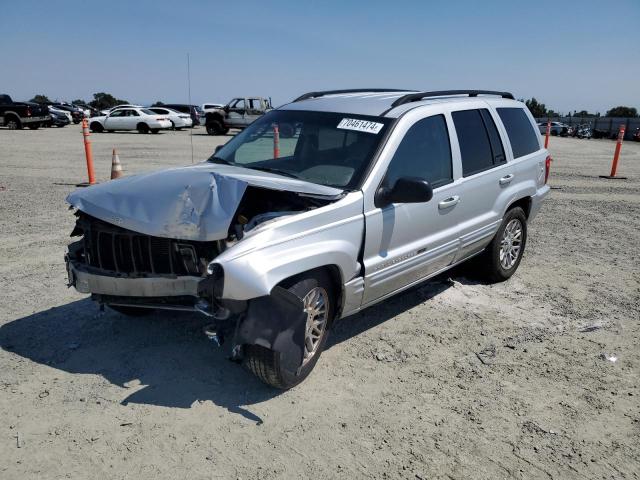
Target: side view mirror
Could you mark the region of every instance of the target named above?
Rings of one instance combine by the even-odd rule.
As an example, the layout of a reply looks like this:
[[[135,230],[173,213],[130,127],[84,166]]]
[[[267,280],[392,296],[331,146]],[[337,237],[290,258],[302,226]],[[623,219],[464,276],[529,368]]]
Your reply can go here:
[[[224,111],[228,113],[230,109],[229,105],[225,105],[223,108]]]
[[[391,188],[385,187],[380,187],[376,193],[375,198],[375,206],[381,208],[393,203],[421,203],[430,201],[433,196],[433,190],[429,182],[423,179],[415,177],[400,177]]]
[[[214,153],[216,153],[222,149],[223,147],[223,145],[217,145],[215,148]]]

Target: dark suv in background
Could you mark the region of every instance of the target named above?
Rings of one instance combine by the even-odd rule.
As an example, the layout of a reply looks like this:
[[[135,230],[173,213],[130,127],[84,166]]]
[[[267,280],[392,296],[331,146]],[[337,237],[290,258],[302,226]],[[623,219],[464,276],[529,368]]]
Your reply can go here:
[[[185,113],[190,115],[193,122],[192,128],[201,124],[201,118],[204,120],[205,114],[201,107],[196,105],[182,104],[165,104],[161,107],[169,108],[180,112]]]

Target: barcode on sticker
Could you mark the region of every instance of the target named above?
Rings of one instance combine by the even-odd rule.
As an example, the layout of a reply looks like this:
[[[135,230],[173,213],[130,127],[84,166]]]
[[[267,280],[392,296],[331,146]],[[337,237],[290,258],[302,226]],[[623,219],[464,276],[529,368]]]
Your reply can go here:
[[[378,134],[384,125],[385,124],[363,120],[347,118],[343,118],[338,125],[337,128],[341,129],[345,129],[358,131],[376,134]]]

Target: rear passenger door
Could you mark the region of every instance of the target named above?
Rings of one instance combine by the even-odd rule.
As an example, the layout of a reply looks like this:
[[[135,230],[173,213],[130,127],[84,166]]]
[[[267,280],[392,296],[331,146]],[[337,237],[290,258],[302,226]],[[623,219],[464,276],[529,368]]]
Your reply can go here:
[[[491,240],[500,225],[502,214],[497,201],[503,188],[507,187],[515,177],[507,160],[505,150],[492,113],[488,108],[477,108],[451,112],[459,149],[462,168],[462,178],[459,184],[459,200],[456,205],[460,247],[455,262],[481,251]]]

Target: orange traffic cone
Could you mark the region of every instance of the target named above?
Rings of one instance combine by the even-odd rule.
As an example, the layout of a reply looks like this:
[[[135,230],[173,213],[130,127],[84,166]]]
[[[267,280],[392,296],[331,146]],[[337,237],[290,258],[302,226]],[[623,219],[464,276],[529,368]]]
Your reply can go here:
[[[123,176],[123,171],[122,166],[120,162],[119,157],[115,148],[113,150],[112,158],[111,179],[115,179],[119,178]]]

